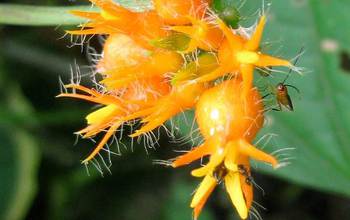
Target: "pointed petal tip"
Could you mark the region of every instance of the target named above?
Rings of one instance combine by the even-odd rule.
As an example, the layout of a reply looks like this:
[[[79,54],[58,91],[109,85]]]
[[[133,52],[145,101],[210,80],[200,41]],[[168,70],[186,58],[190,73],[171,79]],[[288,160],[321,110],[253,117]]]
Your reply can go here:
[[[69,97],[71,97],[72,94],[64,93],[62,93],[55,96],[55,98]]]
[[[208,171],[209,173],[210,167],[209,169],[208,165],[202,167],[191,171],[191,175],[195,177],[201,177],[207,175]]]
[[[174,162],[172,162],[171,165],[172,168],[177,168],[179,166]]]
[[[192,170],[191,173],[192,176],[196,177],[200,177],[202,175],[198,175],[198,173],[197,168],[196,170]]]
[[[271,166],[272,164],[273,169],[275,169],[275,170],[279,168],[280,166],[279,162],[274,158],[272,159],[275,159],[271,161]]]
[[[243,219],[244,220],[248,218],[248,212],[244,213],[239,214],[241,219]]]
[[[182,162],[178,159],[181,159],[181,155],[180,157],[174,160],[171,164],[171,165],[173,168],[177,168],[181,166],[182,166],[187,164],[181,163]]]
[[[262,14],[264,15],[261,15],[260,20],[260,22],[266,23],[266,18],[267,20],[266,14]]]

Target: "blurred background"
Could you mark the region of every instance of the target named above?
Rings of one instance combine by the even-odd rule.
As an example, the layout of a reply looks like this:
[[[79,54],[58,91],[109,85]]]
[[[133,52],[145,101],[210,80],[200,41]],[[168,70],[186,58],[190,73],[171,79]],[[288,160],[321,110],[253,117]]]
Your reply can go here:
[[[6,25],[3,3],[54,6],[86,5],[88,1],[29,0],[0,1],[0,205],[0,219],[8,220],[31,219],[69,220],[82,219],[120,219],[124,220],[149,219],[169,220],[191,219],[192,211],[189,207],[192,193],[201,180],[190,176],[190,170],[199,164],[175,170],[161,165],[153,164],[153,160],[164,160],[180,155],[176,150],[190,150],[191,143],[173,143],[161,129],[161,137],[154,149],[145,149],[142,143],[132,143],[124,137],[120,146],[110,146],[112,151],[121,152],[122,156],[111,155],[111,173],[103,167],[103,175],[92,165],[87,170],[80,162],[94,146],[93,141],[77,140],[73,132],[85,127],[85,116],[94,109],[93,105],[82,101],[54,98],[60,91],[59,78],[67,84],[79,66],[83,85],[89,85],[91,71],[85,47],[71,47],[70,37],[64,36],[64,30],[72,27],[57,25],[30,26]],[[255,206],[264,220],[285,220],[294,219],[311,220],[350,219],[350,55],[350,14],[350,2],[342,0],[288,0],[266,2],[269,18],[264,37],[266,43],[261,49],[291,59],[296,56],[301,47],[305,45],[306,51],[298,65],[305,68],[303,76],[294,73],[287,82],[301,89],[301,95],[291,92],[295,112],[270,112],[267,116],[267,123],[257,140],[267,134],[273,134],[271,140],[264,138],[261,143],[266,143],[266,151],[271,152],[280,148],[296,148],[287,153],[290,165],[275,171],[261,164],[254,164],[253,178],[264,190],[255,189]],[[223,186],[218,186],[201,215],[200,220],[219,220],[238,219]],[[255,11],[263,5],[260,1],[245,2],[241,10],[244,24],[253,25],[257,18]],[[179,138],[188,135],[190,127],[181,116],[176,121],[180,129]],[[89,43],[98,51],[102,48],[97,38],[93,38]],[[278,83],[284,75],[274,77],[272,81]],[[190,122],[194,115],[188,112],[187,118]]]

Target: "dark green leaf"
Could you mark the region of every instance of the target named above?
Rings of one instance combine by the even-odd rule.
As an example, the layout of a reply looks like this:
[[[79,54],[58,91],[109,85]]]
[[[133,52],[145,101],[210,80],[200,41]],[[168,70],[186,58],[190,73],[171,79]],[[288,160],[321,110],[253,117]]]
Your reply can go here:
[[[29,134],[19,128],[10,126],[0,126],[0,139],[1,143],[0,150],[0,162],[1,166],[0,171],[0,180],[1,178],[0,187],[0,207],[1,209],[0,218],[6,220],[13,220],[22,219],[25,215],[37,190],[36,178],[38,163],[38,151],[37,144]]]
[[[0,219],[9,220],[13,220],[22,219],[28,210],[35,195],[37,188],[37,170],[39,158],[38,146],[35,139],[18,123],[14,119],[22,118],[27,118],[28,125],[34,122],[31,116],[31,109],[25,99],[21,94],[18,88],[11,83],[5,80],[3,69],[0,69],[0,77],[1,93],[2,99],[0,103],[0,108],[8,113],[5,118],[1,117],[0,134],[0,196]],[[1,62],[0,67],[2,67]]]

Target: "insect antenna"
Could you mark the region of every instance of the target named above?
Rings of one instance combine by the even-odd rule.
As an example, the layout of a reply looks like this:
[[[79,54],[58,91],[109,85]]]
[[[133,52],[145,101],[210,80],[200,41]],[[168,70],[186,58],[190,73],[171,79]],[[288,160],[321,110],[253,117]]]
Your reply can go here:
[[[294,86],[289,84],[284,84],[284,86],[290,87],[294,89],[300,94],[300,90]]]
[[[305,48],[306,47],[302,46],[298,54],[299,54],[296,58],[293,64],[294,67],[298,62],[301,56],[304,52]],[[291,67],[287,75],[283,81],[282,83],[284,86],[284,84],[291,74],[292,73],[292,69]]]

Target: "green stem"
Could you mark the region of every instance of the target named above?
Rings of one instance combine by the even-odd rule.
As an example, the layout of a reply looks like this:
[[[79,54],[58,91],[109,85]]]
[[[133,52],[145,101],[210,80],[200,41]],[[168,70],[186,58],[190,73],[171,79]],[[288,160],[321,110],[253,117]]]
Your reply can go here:
[[[75,25],[84,22],[84,19],[69,14],[69,10],[82,10],[91,11],[91,6],[77,6],[57,7],[35,6],[24,5],[6,4],[0,4],[0,24],[13,25],[18,25],[41,26],[47,26],[70,25]]]
[[[69,13],[70,10],[95,11],[99,9],[89,6],[36,6],[13,4],[0,4],[0,25],[4,24],[7,25],[37,26],[60,26],[75,25],[83,23],[85,20],[81,18],[74,16]],[[149,0],[140,0],[136,1],[132,0],[116,0],[114,1],[126,7],[135,11],[143,11],[152,8],[151,1]]]

